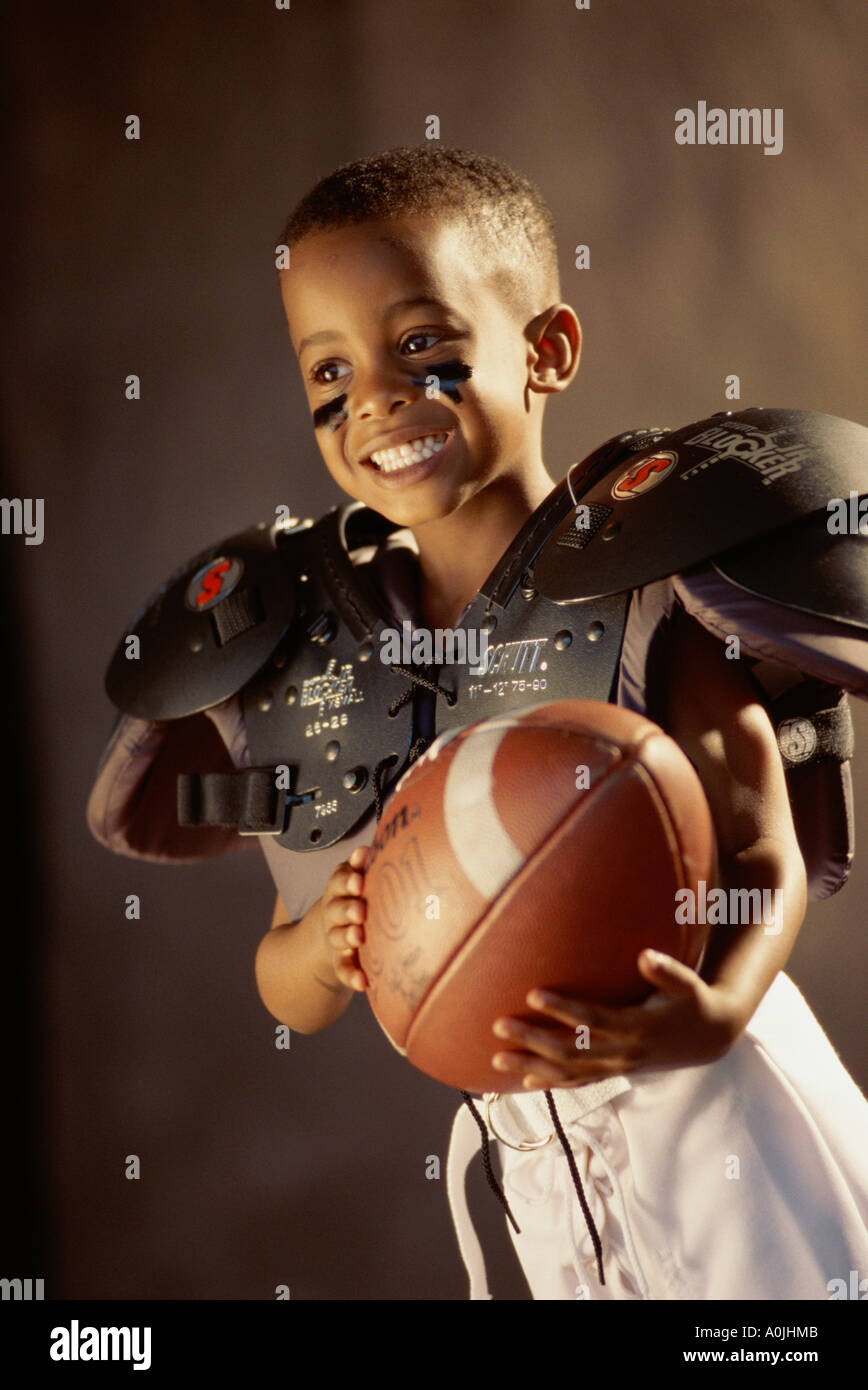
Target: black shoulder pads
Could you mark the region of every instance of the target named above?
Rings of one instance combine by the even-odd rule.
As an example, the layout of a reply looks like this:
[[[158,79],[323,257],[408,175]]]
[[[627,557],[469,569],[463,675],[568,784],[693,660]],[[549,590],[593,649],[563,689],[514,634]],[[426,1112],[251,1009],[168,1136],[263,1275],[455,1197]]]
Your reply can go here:
[[[267,660],[288,629],[296,612],[295,576],[293,572],[291,534],[311,527],[313,521],[293,519],[288,523],[259,524],[204,551],[178,569],[148,601],[116,648],[104,682],[109,698],[122,712],[155,722],[173,720],[210,708],[240,690]]]
[[[793,544],[785,543],[786,565],[770,545],[766,564],[755,545],[734,555],[731,578],[749,588],[752,580],[767,595],[784,585],[792,605],[827,614],[841,602],[841,593],[830,605],[829,586],[851,590],[847,611],[829,614],[868,622],[868,575],[864,544],[843,546],[826,528],[828,503],[868,491],[868,429],[852,422],[815,412],[752,408],[736,413],[721,413],[673,432],[622,437],[620,451],[609,441],[599,462],[594,454],[581,467],[573,512],[553,531],[533,563],[534,583],[544,596],[562,603],[632,590],[761,539],[819,513],[800,535],[808,549],[828,553],[830,540],[836,544],[836,567],[842,572],[823,587],[821,579],[806,577],[803,606],[795,593],[799,571]],[[861,575],[856,596],[852,592],[855,570]]]

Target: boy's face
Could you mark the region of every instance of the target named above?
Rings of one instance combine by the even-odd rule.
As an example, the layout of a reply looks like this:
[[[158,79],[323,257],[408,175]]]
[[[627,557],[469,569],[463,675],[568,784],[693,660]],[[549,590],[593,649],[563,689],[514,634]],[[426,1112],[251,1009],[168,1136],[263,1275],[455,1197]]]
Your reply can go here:
[[[284,306],[326,467],[342,490],[399,524],[410,526],[448,515],[500,474],[518,475],[538,462],[543,398],[530,383],[528,367],[537,355],[524,331],[528,320],[546,305],[536,305],[524,319],[497,289],[493,273],[480,266],[460,223],[422,217],[372,222],[310,234],[293,249],[291,267],[280,276]],[[404,460],[428,452],[410,467],[397,466],[400,455],[380,452],[404,445]],[[426,394],[426,377],[437,375],[441,391]],[[408,441],[427,438],[409,455]]]

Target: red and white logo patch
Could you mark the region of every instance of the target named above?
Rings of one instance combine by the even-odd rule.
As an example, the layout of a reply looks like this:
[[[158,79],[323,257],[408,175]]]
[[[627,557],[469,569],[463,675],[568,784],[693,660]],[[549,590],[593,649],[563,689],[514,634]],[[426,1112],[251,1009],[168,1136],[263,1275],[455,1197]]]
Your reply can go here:
[[[632,499],[649,491],[670,475],[677,462],[677,454],[670,452],[661,452],[641,459],[633,463],[617,480],[611,491],[613,497],[620,500]]]
[[[244,567],[240,559],[236,558],[219,557],[199,569],[190,581],[185,594],[185,603],[187,608],[195,612],[206,611],[225,599],[236,587],[243,573]]]

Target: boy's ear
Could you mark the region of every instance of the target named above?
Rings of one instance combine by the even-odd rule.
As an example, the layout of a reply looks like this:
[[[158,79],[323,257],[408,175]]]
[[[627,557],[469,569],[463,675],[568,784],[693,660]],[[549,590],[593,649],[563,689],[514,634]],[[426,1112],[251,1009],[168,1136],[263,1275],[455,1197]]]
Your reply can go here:
[[[529,347],[528,364],[530,389],[542,393],[558,392],[566,388],[577,372],[580,359],[582,336],[581,326],[574,310],[568,304],[558,304],[548,308],[532,320],[526,331]]]

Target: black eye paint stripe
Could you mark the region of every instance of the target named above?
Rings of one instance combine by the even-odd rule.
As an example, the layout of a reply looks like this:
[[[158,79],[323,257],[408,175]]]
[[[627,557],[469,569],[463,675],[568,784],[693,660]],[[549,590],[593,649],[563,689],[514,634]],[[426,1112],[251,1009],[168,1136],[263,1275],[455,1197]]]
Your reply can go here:
[[[457,387],[458,382],[469,380],[472,375],[472,367],[457,358],[446,361],[432,364],[425,376],[412,378],[413,384],[420,385],[427,385],[427,376],[435,376],[440,384],[440,390],[452,400],[460,403],[461,397]]]
[[[472,377],[472,367],[458,359],[452,359],[447,361],[433,364],[424,377],[412,377],[413,385],[427,385],[428,376],[436,376],[440,385],[440,391],[454,401],[460,403],[461,397],[457,387],[459,382],[466,381]],[[347,397],[344,393],[317,408],[313,413],[313,422],[316,429],[330,426],[334,431],[348,418],[345,408]]]
[[[348,417],[345,408],[347,397],[344,393],[314,410],[313,417],[314,428],[322,428],[329,424],[334,431]]]

